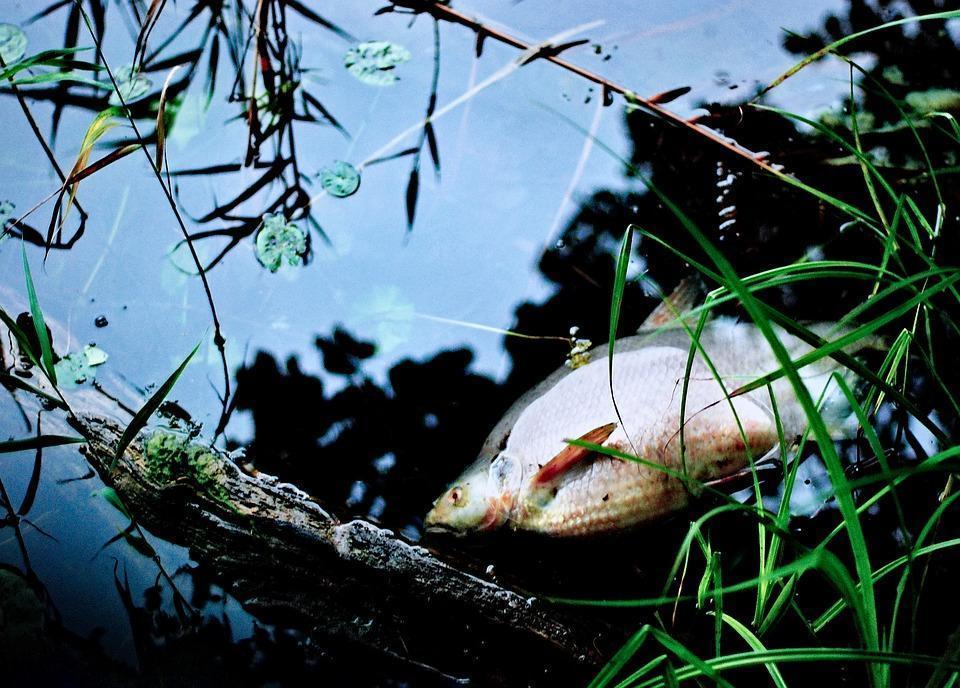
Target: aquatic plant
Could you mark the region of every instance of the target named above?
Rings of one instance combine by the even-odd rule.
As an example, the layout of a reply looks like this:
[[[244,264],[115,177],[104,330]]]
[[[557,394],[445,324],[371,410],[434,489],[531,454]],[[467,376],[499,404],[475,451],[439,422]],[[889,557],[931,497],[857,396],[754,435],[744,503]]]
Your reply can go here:
[[[201,492],[213,499],[233,508],[226,491],[222,485],[223,463],[225,459],[206,446],[192,440],[188,437],[164,430],[158,429],[149,434],[143,445],[148,475],[159,483],[168,484],[182,479],[189,481]]]

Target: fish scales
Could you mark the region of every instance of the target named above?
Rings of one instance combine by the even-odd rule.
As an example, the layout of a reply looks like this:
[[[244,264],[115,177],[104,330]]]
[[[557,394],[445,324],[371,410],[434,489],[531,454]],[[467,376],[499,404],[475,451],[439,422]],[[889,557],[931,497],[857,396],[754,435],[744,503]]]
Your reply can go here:
[[[529,486],[522,492],[512,525],[556,535],[577,535],[628,527],[651,520],[686,505],[689,495],[682,481],[650,466],[605,456],[572,469],[547,504],[540,507]],[[604,445],[664,466],[679,474],[684,471],[680,448],[680,426],[683,384],[689,351],[653,345],[614,357],[614,394],[622,421]],[[693,363],[687,391],[684,432],[687,475],[704,482],[746,467],[751,453],[757,459],[777,443],[776,427],[771,416],[749,398],[726,399],[721,385],[700,358]],[[521,459],[525,474],[532,474],[568,444],[563,440],[575,438],[617,416],[609,389],[607,360],[598,360],[571,373],[520,416],[503,452]],[[749,442],[749,453],[736,423],[738,417]]]
[[[783,378],[750,393],[727,397],[736,388],[781,367],[764,336],[754,325],[720,317],[708,323],[701,334],[698,349],[691,364],[684,407],[683,386],[692,343],[686,330],[666,327],[615,342],[612,399],[606,345],[591,350],[591,362],[574,370],[559,371],[518,400],[496,427],[482,449],[480,457],[435,503],[426,521],[428,526],[461,532],[505,526],[560,536],[584,535],[618,530],[654,520],[682,508],[690,501],[689,484],[643,463],[601,455],[570,446],[569,440],[600,435],[602,444],[705,483],[732,474],[779,447],[771,395],[775,401],[784,436],[790,441],[806,429],[806,416],[789,381]],[[827,357],[801,369],[800,374],[811,395],[817,400],[840,365]],[[808,344],[776,327],[775,332],[793,359],[811,350]],[[810,329],[825,336],[835,327],[820,323]],[[848,346],[848,353],[864,347],[864,343]],[[685,450],[681,457],[681,417]]]

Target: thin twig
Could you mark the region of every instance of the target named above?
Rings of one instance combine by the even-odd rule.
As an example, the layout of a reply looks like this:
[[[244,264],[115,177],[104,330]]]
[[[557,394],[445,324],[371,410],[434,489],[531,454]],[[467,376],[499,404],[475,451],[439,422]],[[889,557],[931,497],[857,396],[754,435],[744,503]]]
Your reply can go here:
[[[778,176],[784,175],[781,170],[765,161],[761,155],[742,146],[724,135],[696,122],[696,118],[687,119],[657,103],[657,95],[645,99],[623,86],[606,78],[572,63],[543,49],[538,57],[546,60],[584,79],[599,85],[603,90],[602,97],[605,101],[612,94],[622,95],[629,104],[641,107],[665,119],[702,136],[769,173]],[[530,50],[532,46],[504,32],[489,26],[447,5],[429,0],[391,0],[393,5],[429,14],[433,17],[461,25],[475,32],[479,39],[488,37],[524,51]]]
[[[214,326],[214,342],[220,356],[224,381],[224,392],[221,398],[221,414],[226,414],[231,393],[230,376],[225,351],[225,342],[210,285],[197,253],[170,189],[164,182],[160,169],[155,162],[137,125],[124,100],[118,84],[107,62],[101,46],[90,24],[90,20],[80,1],[74,0],[83,18],[85,25],[93,40],[99,57],[102,62],[137,139],[141,143],[140,147],[147,159],[151,170],[157,179],[174,215],[195,264],[204,289]]]

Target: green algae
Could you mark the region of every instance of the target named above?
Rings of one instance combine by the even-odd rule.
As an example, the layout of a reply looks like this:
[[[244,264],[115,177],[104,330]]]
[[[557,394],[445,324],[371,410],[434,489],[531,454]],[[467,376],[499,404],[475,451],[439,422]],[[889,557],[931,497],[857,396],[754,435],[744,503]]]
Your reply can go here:
[[[180,480],[187,480],[196,486],[198,490],[214,500],[236,510],[223,483],[225,475],[224,462],[227,460],[203,444],[191,441],[188,437],[163,430],[156,430],[149,436],[144,445],[148,475],[152,480],[162,483],[170,483]]]

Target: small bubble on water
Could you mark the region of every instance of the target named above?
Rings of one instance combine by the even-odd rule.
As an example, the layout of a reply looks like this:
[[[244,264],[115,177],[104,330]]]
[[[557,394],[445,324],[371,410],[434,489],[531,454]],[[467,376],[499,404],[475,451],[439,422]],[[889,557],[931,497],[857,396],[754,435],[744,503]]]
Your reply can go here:
[[[103,314],[95,318],[94,324],[98,328],[103,328],[108,326],[109,322],[107,318]]]

